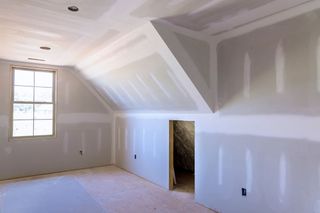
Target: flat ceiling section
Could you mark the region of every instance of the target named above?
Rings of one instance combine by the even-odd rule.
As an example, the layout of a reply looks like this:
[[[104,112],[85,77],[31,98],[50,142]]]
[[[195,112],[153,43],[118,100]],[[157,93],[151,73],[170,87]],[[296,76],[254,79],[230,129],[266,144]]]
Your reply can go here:
[[[206,29],[213,23],[222,22],[226,20],[242,13],[245,13],[249,11],[257,8],[276,0],[258,0],[260,1],[254,0],[217,0],[215,1],[209,1],[208,4],[201,8],[190,13],[183,14],[166,18],[166,20],[175,24],[192,30],[199,31]]]
[[[198,1],[192,0],[161,0],[163,1],[155,0],[148,0],[143,3],[143,4],[132,11],[131,15],[137,17],[149,17],[158,18],[177,15],[178,14],[185,14],[198,9],[210,3],[213,0],[196,0]]]
[[[94,20],[99,18],[109,10],[112,6],[112,5],[116,3],[116,0],[96,0],[92,1],[84,0],[67,0],[69,1],[61,0],[45,0],[47,1],[39,0],[30,0],[26,1],[22,0],[10,0],[14,3],[19,7],[21,6],[35,10],[46,10],[50,13],[54,13],[65,14],[69,12],[67,9],[70,6],[77,6],[79,9],[79,11],[75,13],[68,13],[71,15],[82,17],[88,19],[94,19]]]

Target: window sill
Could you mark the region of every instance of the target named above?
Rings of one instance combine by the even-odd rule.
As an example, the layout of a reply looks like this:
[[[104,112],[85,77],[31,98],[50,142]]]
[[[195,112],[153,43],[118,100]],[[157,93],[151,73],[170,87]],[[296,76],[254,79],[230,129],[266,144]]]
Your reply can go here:
[[[56,139],[56,135],[48,135],[44,136],[34,136],[18,137],[11,137],[9,138],[9,142],[23,142],[30,141],[34,142],[39,141],[52,141],[50,140]]]

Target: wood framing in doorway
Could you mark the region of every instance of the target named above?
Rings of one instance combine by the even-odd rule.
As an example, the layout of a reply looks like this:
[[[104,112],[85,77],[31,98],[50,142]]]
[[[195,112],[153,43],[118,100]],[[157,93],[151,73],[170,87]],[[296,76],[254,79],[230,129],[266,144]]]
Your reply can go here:
[[[169,123],[169,189],[172,190],[173,190],[174,184],[174,125],[173,120],[170,120]]]

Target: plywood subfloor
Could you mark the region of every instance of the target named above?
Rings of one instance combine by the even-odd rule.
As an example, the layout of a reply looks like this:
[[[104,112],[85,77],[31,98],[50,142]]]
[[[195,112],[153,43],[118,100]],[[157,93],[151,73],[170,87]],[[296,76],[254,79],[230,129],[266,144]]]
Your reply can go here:
[[[104,167],[53,174],[0,182],[0,213],[9,213],[5,210],[17,209],[15,213],[34,213],[43,212],[44,204],[51,208],[58,204],[59,213],[64,213],[73,208],[77,209],[77,212],[88,212],[88,207],[93,209],[89,212],[93,213],[101,209],[105,212],[140,212],[179,212],[183,213],[190,212],[214,212],[204,207],[194,203],[193,197],[189,192],[181,191],[169,191],[125,171],[113,166]],[[73,197],[79,195],[79,202]],[[9,196],[14,196],[14,202],[10,198]],[[39,197],[39,188],[42,193]],[[43,193],[46,189],[48,193]],[[31,202],[34,206],[29,206]],[[78,207],[83,205],[83,209]]]
[[[194,199],[195,186],[194,182],[195,178],[194,179],[194,174],[191,172],[183,171],[176,171],[175,176],[176,174],[176,179],[177,183],[174,187],[174,191],[180,195],[181,196],[183,196],[191,200]]]

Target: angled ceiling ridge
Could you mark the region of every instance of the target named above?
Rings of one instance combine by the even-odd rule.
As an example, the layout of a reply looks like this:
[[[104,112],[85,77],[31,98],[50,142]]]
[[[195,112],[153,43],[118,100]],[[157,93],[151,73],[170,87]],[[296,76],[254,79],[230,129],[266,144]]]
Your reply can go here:
[[[186,74],[192,83],[195,89],[210,108],[211,111],[214,111],[213,100],[211,88],[213,80],[211,70],[212,67],[211,62],[211,58],[212,38],[209,37],[202,33],[186,29],[184,29],[159,21],[153,21],[152,23],[166,45]]]

